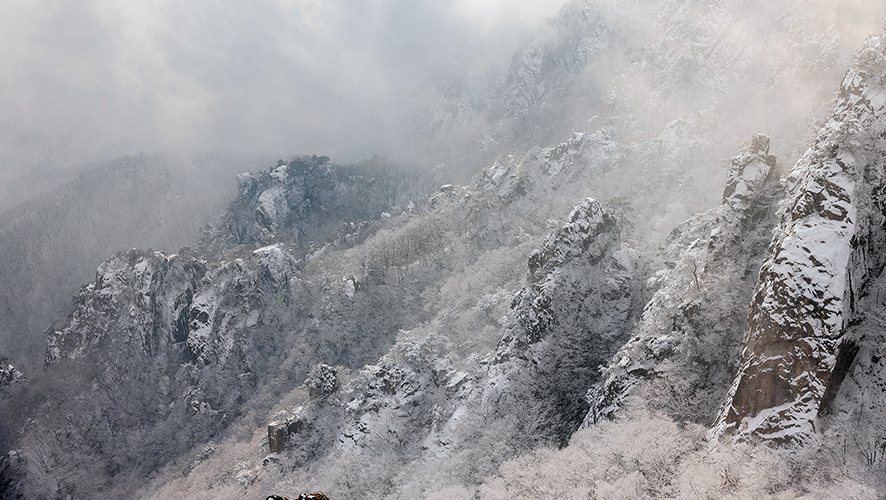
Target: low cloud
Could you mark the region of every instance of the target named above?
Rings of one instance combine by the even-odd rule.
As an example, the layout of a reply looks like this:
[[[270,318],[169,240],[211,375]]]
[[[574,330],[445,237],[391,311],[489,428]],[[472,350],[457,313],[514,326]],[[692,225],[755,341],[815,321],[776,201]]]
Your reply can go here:
[[[515,49],[530,36],[541,19],[558,8],[559,0],[500,1],[302,0],[215,2],[204,0],[183,3],[160,0],[151,2],[46,0],[12,3],[0,24],[0,178],[142,151],[170,149],[329,154],[342,161],[357,158],[372,150],[393,149],[409,128],[402,123],[406,107],[418,89],[468,74],[490,73],[505,70]]]

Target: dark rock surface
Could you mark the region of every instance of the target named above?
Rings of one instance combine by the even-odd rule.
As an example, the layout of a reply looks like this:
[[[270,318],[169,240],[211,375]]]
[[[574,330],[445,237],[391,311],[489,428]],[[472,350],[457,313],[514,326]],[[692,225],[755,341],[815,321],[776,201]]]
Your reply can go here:
[[[762,268],[748,316],[748,327],[741,367],[716,423],[717,435],[734,435],[737,439],[758,438],[777,444],[800,444],[808,442],[816,430],[816,422],[824,401],[836,394],[857,349],[849,333],[853,325],[866,317],[859,304],[883,269],[886,260],[884,223],[886,219],[884,159],[886,155],[884,108],[886,104],[886,43],[882,36],[869,38],[843,81],[832,120],[825,125],[814,144],[791,172],[769,256]]]

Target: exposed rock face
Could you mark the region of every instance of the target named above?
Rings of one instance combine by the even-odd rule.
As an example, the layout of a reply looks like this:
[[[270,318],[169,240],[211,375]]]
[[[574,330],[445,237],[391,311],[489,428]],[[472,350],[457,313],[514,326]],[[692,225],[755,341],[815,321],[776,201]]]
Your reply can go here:
[[[748,315],[748,327],[741,367],[717,419],[715,435],[733,435],[738,439],[753,437],[777,444],[804,444],[816,430],[815,420],[827,395],[836,393],[857,350],[847,332],[864,314],[859,309],[859,299],[869,292],[871,283],[879,276],[886,261],[884,222],[886,218],[884,159],[886,153],[884,109],[886,102],[886,39],[882,36],[869,38],[843,81],[833,117],[820,133],[815,145],[800,159],[788,178],[786,199],[782,204],[770,254],[762,268]]]
[[[775,177],[773,170],[776,166],[776,158],[769,154],[770,142],[768,137],[758,133],[752,139],[746,152],[732,160],[723,195],[723,204],[727,205],[734,210],[746,211],[758,203],[760,197],[766,195],[764,186]]]
[[[269,453],[278,453],[284,450],[287,443],[292,437],[305,429],[306,422],[304,416],[298,413],[283,412],[282,414],[278,414],[275,419],[268,424],[268,443]]]
[[[311,251],[311,242],[319,248],[341,225],[379,219],[382,213],[393,211],[398,214],[408,209],[412,199],[426,199],[427,187],[420,176],[411,172],[399,171],[375,159],[353,166],[334,166],[328,163],[328,157],[296,157],[287,162],[279,161],[277,167],[257,174],[245,173],[237,177],[239,196],[230,206],[217,227],[212,227],[200,242],[200,249],[205,255],[220,258],[237,245],[245,245],[251,248],[282,242],[289,244],[301,254]]]
[[[63,358],[78,358],[100,346],[116,345],[127,350],[155,355],[163,354],[199,365],[223,364],[233,355],[239,362],[244,360],[241,351],[253,342],[247,332],[263,321],[263,313],[269,302],[298,300],[298,281],[294,279],[297,263],[287,251],[279,246],[269,246],[254,251],[249,260],[238,259],[220,264],[211,264],[190,255],[132,250],[109,259],[98,268],[95,282],[85,286],[77,300],[77,308],[69,323],[61,329],[49,332],[46,363],[51,364]],[[281,293],[264,296],[265,292],[276,291]]]
[[[276,413],[268,425],[268,450],[270,454],[280,453],[295,440],[303,440],[305,435],[316,437],[316,429],[312,429],[310,424],[317,418],[316,413],[323,411],[306,412],[301,405],[288,410],[284,410]],[[336,405],[340,405],[340,400],[334,397],[340,388],[336,369],[326,364],[319,364],[313,368],[305,380],[304,385],[308,392],[313,404],[312,408]],[[311,454],[317,450],[310,450]]]
[[[99,262],[122,248],[162,248],[175,249],[192,244],[205,224],[217,219],[234,194],[230,177],[252,161],[216,155],[141,154],[134,157],[119,158],[101,166],[94,165],[71,181],[0,215],[0,277],[0,350],[20,368],[30,373],[39,370],[45,351],[44,331],[49,324],[63,321],[73,310],[71,299],[92,277]],[[16,195],[37,196],[30,189]],[[10,187],[4,179],[0,191]],[[0,204],[8,201],[8,197],[0,195]]]
[[[585,420],[585,425],[613,416],[630,392],[644,388],[647,403],[669,413],[675,418],[711,424],[730,383],[746,316],[746,309],[757,273],[771,237],[770,229],[775,223],[774,204],[781,191],[775,173],[776,160],[769,152],[769,138],[757,134],[743,153],[732,160],[722,205],[687,221],[672,232],[662,253],[666,267],[649,279],[649,287],[656,290],[644,310],[642,319],[630,340],[617,352],[603,372],[604,381],[588,393],[592,407]]]

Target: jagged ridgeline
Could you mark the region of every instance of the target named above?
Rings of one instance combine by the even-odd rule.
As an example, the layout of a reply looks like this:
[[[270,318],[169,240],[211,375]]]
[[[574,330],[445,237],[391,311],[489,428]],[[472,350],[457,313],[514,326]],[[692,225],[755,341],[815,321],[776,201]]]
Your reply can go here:
[[[884,489],[883,298],[883,119],[886,48],[881,37],[872,37],[855,59],[836,100],[836,110],[815,141],[800,142],[806,122],[783,91],[840,61],[833,32],[815,31],[807,3],[777,2],[774,17],[757,3],[637,1],[648,27],[601,1],[572,1],[553,20],[546,36],[519,52],[502,88],[509,89],[484,110],[495,123],[476,140],[485,144],[520,143],[525,154],[499,157],[464,186],[399,169],[378,158],[342,167],[321,156],[298,157],[237,178],[238,196],[192,248],[179,251],[132,250],[107,258],[77,296],[71,317],[47,330],[46,368],[25,379],[5,361],[0,366],[1,429],[11,450],[0,461],[0,495],[12,498],[261,498],[322,490],[330,499],[367,498],[877,498]],[[757,29],[777,32],[783,44],[752,40]],[[784,181],[782,151],[792,161],[811,146]],[[756,114],[742,114],[761,94],[770,106]],[[522,147],[524,142],[553,135],[552,147]],[[774,137],[744,131],[761,127],[770,118]],[[617,63],[623,70],[610,80],[606,69]],[[797,93],[812,99],[821,92],[804,88]],[[567,110],[569,121],[548,123]]]
[[[219,259],[240,245],[247,250],[279,242],[288,244],[297,255],[304,255],[336,239],[341,243],[346,236],[358,232],[360,225],[379,218],[414,211],[417,203],[421,205],[429,193],[431,185],[429,178],[391,165],[381,158],[373,158],[354,165],[331,166],[328,157],[312,155],[292,158],[287,162],[280,160],[277,167],[257,174],[245,173],[237,177],[239,194],[217,226],[210,226],[198,245],[201,254]]]
[[[192,154],[154,153],[119,158],[81,173],[68,182],[0,214],[0,283],[0,352],[26,373],[37,371],[43,362],[45,343],[42,333],[51,323],[60,324],[73,310],[71,298],[94,276],[96,267],[111,254],[134,247],[176,249],[182,246],[192,246],[206,224],[217,220],[237,191],[233,176],[256,165],[265,166],[269,161],[218,154]]]
[[[51,495],[109,487],[115,474],[142,474],[163,464],[229,425],[241,411],[241,405],[276,376],[293,349],[302,358],[291,372],[283,372],[284,379],[302,380],[315,358],[355,367],[378,358],[395,335],[408,304],[389,305],[393,291],[360,295],[350,303],[353,312],[330,321],[329,314],[338,308],[325,300],[325,282],[306,279],[304,254],[318,249],[347,247],[385,222],[423,205],[428,196],[428,179],[374,159],[343,167],[330,165],[326,157],[298,157],[257,175],[245,174],[240,178],[241,192],[217,226],[210,228],[196,251],[185,249],[175,254],[149,250],[131,250],[108,259],[97,269],[95,281],[84,287],[76,299],[74,312],[65,325],[49,329],[45,373],[33,375],[33,384],[6,400],[9,427],[20,426],[25,436],[18,446],[36,452],[34,439],[53,435],[50,458],[25,452],[16,459],[30,467],[43,462],[47,468],[37,475],[26,475],[41,486],[30,494]],[[21,375],[10,367],[10,382]],[[70,460],[73,454],[83,455],[84,460]]]
[[[15,416],[23,434],[12,469],[24,475],[23,490],[49,496],[78,491],[124,491],[139,485],[139,481],[118,481],[123,476],[145,477],[246,417],[266,415],[281,397],[300,385],[318,362],[340,367],[342,375],[378,360],[395,342],[399,331],[415,331],[436,316],[447,328],[456,358],[495,346],[499,319],[510,301],[506,291],[518,285],[525,256],[547,230],[549,213],[564,210],[590,178],[618,166],[619,150],[606,131],[575,135],[562,145],[502,160],[477,177],[471,187],[445,186],[429,197],[427,179],[387,166],[377,159],[345,167],[331,165],[324,157],[299,157],[260,173],[239,176],[240,194],[216,226],[208,229],[196,249],[173,254],[135,249],[110,258],[99,267],[95,281],[81,289],[72,317],[62,327],[49,329],[45,371],[17,396]],[[468,313],[442,320],[452,307],[466,308]],[[305,455],[325,454],[335,449],[319,445]],[[54,437],[48,448],[38,445],[47,434]],[[60,402],[65,412],[48,411]],[[38,455],[43,448],[52,450],[52,456]],[[610,215],[606,227],[615,228]]]

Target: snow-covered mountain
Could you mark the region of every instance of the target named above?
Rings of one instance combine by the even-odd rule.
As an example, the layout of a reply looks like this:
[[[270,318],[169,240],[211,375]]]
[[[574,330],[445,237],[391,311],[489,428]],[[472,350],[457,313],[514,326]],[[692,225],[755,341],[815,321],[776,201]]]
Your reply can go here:
[[[549,494],[581,498],[878,497],[883,491],[884,361],[880,295],[884,255],[882,185],[886,52],[882,35],[870,37],[852,61],[828,15],[805,2],[661,1],[620,3],[575,1],[564,6],[536,39],[518,52],[509,72],[481,98],[457,96],[455,108],[432,134],[483,118],[472,150],[481,155],[510,146],[465,185],[443,184],[446,172],[416,173],[374,158],[352,165],[333,165],[326,157],[304,156],[236,177],[238,195],[192,249],[123,251],[105,260],[78,294],[70,318],[47,329],[45,369],[26,378],[5,360],[0,367],[1,443],[10,448],[0,463],[0,492],[9,497],[254,497],[322,490],[331,498],[533,498]],[[849,68],[826,121],[828,82],[840,66]]]
[[[163,248],[175,251],[184,246],[193,246],[204,225],[216,220],[237,190],[230,178],[253,162],[262,166],[267,160],[213,154],[193,155],[167,153],[163,154],[146,154],[121,158],[80,173],[71,180],[0,214],[0,253],[7,257],[0,259],[0,278],[4,285],[0,289],[0,351],[22,369],[31,372],[39,369],[43,362],[45,343],[42,333],[50,324],[62,322],[73,310],[71,297],[94,275],[96,267],[111,254],[133,248]]]

